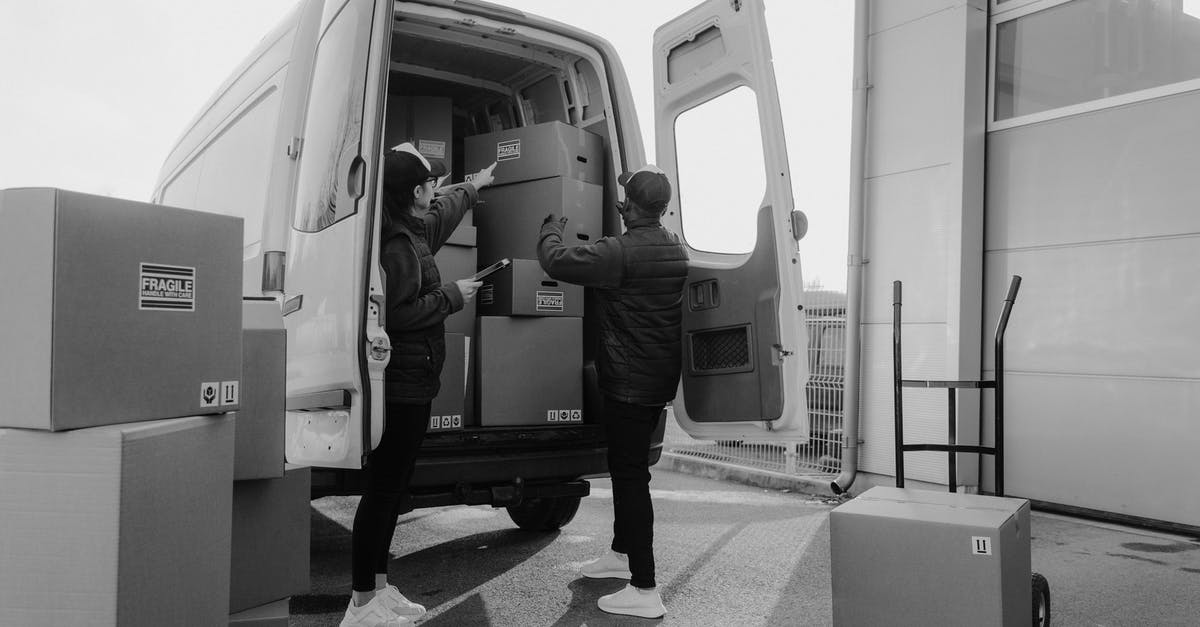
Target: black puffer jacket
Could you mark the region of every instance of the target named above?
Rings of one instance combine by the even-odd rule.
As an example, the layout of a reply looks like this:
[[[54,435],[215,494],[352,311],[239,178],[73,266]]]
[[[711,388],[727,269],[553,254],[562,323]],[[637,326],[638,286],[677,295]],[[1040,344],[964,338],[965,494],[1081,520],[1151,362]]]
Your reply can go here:
[[[590,245],[567,247],[562,242],[563,224],[555,220],[545,224],[540,232],[538,254],[543,270],[556,279],[597,289],[601,315],[600,351],[597,362],[600,387],[606,397],[632,404],[657,405],[671,401],[675,397],[681,371],[681,305],[688,269],[688,255],[676,235],[667,230],[657,218],[641,218],[627,222],[627,232],[617,237],[605,237]]]
[[[390,360],[385,371],[385,396],[388,401],[418,404],[431,401],[439,392],[441,370],[445,359],[444,320],[464,306],[461,292],[453,282],[443,283],[433,255],[444,243],[460,222],[466,210],[474,205],[478,197],[473,185],[466,184],[440,190],[429,212],[420,218],[393,210],[392,216],[401,213],[382,233],[381,263],[386,274],[386,302],[385,325],[392,348]]]

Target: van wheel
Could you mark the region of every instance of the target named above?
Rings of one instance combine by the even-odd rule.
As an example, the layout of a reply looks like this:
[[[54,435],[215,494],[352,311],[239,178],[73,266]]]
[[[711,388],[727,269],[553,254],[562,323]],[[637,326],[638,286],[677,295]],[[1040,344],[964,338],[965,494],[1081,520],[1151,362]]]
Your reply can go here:
[[[510,517],[517,526],[523,530],[530,531],[555,531],[566,525],[573,519],[579,508],[581,497],[558,497],[554,498],[538,498],[526,500],[519,505],[506,507]]]
[[[1048,582],[1045,577],[1038,573],[1032,573],[1032,592],[1033,596],[1032,611],[1032,624],[1036,627],[1049,627],[1051,614],[1050,611],[1050,591]]]

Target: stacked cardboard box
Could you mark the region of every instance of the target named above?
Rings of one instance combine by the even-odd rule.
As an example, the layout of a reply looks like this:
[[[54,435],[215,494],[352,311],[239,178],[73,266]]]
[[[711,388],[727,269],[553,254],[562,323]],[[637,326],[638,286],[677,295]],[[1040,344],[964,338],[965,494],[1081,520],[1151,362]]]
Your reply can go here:
[[[50,189],[21,189],[0,191],[0,287],[0,346],[0,396],[5,399],[0,429],[0,624],[209,625],[224,623],[228,615],[235,418],[241,399],[241,219]]]

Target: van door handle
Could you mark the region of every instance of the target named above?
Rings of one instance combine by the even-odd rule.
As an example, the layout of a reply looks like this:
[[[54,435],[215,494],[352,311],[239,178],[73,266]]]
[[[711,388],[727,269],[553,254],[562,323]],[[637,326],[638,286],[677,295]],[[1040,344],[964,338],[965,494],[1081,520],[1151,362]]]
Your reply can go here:
[[[366,162],[360,155],[356,155],[352,161],[348,172],[347,185],[347,192],[351,199],[357,200],[361,198],[364,192],[365,182],[365,168]]]

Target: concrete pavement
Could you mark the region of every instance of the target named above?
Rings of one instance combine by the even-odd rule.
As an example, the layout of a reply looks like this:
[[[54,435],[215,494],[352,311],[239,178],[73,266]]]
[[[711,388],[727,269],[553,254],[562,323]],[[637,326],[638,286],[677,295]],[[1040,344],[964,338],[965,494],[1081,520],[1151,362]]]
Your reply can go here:
[[[658,578],[670,614],[661,621],[613,617],[595,609],[596,598],[622,587],[623,581],[581,579],[575,572],[580,564],[607,548],[611,522],[611,491],[607,480],[593,481],[593,495],[585,500],[575,520],[557,534],[530,534],[516,530],[504,512],[486,507],[452,507],[417,511],[402,517],[393,546],[392,576],[409,596],[431,608],[422,625],[566,626],[583,625],[831,625],[828,517],[837,500],[673,472],[670,460],[654,469]],[[1200,544],[1194,539],[1034,512],[1033,517],[1033,568],[1050,579],[1054,625],[1200,625]],[[328,498],[313,502],[313,593],[292,599],[292,625],[337,625],[349,594],[349,529],[356,498]]]

